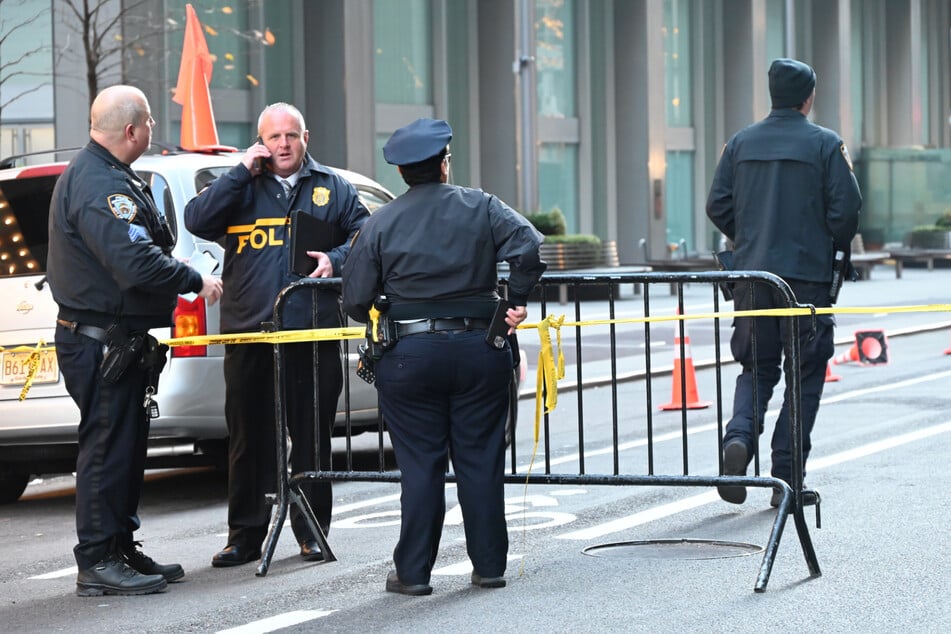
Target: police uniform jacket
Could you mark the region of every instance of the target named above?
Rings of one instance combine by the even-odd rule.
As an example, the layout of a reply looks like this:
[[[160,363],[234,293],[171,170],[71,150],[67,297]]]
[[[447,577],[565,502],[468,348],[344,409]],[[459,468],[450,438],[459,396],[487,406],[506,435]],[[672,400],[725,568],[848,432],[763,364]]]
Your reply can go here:
[[[357,238],[344,268],[343,305],[346,312],[357,321],[367,322],[369,309],[377,295],[385,294],[392,305],[444,303],[452,300],[482,299],[490,314],[495,303],[498,280],[496,262],[505,261],[510,263],[509,300],[516,305],[526,305],[529,294],[547,266],[538,257],[543,237],[526,219],[497,198],[480,190],[446,184],[428,183],[414,186],[398,198],[379,208],[367,222]],[[415,314],[404,312],[404,317],[485,317],[479,314]]]
[[[769,116],[735,134],[725,146],[715,173],[707,204],[707,215],[716,227],[735,243],[734,261],[736,270],[765,270],[786,278],[812,282],[831,282],[834,250],[847,251],[857,230],[862,200],[845,145],[836,133],[813,123],[795,109],[773,109]]]
[[[259,331],[262,322],[272,320],[274,303],[281,289],[302,278],[291,272],[289,231],[290,213],[294,210],[303,210],[321,220],[335,224],[348,239],[326,253],[333,263],[333,275],[338,276],[349,249],[350,241],[369,215],[352,184],[331,169],[318,163],[308,155],[294,189],[286,196],[280,183],[268,174],[253,177],[247,168],[240,163],[212,183],[187,204],[185,211],[185,225],[192,233],[210,241],[224,237],[226,250],[222,281],[226,289],[221,300],[221,333]],[[281,323],[286,328],[310,327],[312,307],[309,292],[298,292],[291,295],[284,309]],[[318,299],[318,326],[333,327],[340,325],[337,292],[321,292]]]
[[[61,319],[106,328],[118,319],[130,331],[169,326],[178,293],[202,291],[202,277],[197,271],[171,257],[173,238],[164,219],[160,217],[146,183],[101,145],[91,140],[69,164],[54,188],[49,217],[49,246],[47,276]]]

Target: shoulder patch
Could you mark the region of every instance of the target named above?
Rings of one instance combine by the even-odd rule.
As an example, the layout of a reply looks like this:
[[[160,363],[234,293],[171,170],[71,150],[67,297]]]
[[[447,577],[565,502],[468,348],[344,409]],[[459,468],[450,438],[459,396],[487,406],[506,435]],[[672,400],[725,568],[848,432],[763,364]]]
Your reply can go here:
[[[313,191],[312,198],[313,203],[318,206],[326,206],[330,200],[330,190],[325,187],[315,187]]]
[[[852,161],[848,150],[844,142],[840,144],[840,151],[848,166],[850,171],[854,171]]]
[[[106,198],[110,209],[117,218],[130,223],[137,215],[137,208],[133,199],[129,196],[125,194],[113,194]]]

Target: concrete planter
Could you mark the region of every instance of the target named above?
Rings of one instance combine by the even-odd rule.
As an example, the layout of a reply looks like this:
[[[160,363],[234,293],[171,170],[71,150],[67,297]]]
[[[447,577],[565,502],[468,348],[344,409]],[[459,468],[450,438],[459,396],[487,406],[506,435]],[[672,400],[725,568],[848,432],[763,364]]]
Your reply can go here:
[[[612,241],[606,241],[599,244],[595,243],[543,243],[540,251],[541,259],[548,263],[548,271],[559,271],[577,269],[594,268],[604,266],[618,266],[618,260],[616,242]]]
[[[928,230],[922,231],[912,231],[909,236],[909,245],[912,248],[925,249],[940,249],[944,250],[951,249],[951,231]]]

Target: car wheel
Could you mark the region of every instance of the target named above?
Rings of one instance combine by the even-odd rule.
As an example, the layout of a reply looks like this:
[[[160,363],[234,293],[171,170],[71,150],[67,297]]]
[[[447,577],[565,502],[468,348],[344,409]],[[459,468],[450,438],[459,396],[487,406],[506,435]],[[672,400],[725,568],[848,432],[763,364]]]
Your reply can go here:
[[[9,504],[17,501],[25,490],[30,478],[30,474],[13,471],[10,467],[4,465],[0,465],[0,504]]]

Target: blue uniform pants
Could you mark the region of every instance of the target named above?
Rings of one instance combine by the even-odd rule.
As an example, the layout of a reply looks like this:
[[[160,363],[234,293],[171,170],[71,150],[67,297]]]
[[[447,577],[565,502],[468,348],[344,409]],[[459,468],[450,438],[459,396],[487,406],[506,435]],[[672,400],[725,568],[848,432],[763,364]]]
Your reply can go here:
[[[733,414],[724,436],[724,444],[740,439],[746,446],[751,460],[760,435],[764,430],[764,418],[770,398],[782,375],[782,369],[789,371],[789,358],[784,359],[783,342],[787,335],[787,317],[739,317],[735,319],[731,347],[735,360],[742,364],[742,372],[737,378],[733,404]],[[811,436],[824,384],[827,364],[834,352],[834,318],[830,315],[818,315],[813,332],[811,317],[798,317],[799,327],[803,466],[811,450]],[[788,386],[772,437],[771,475],[789,482],[791,478],[791,438],[789,424],[789,391]],[[733,291],[736,310],[786,308],[785,302],[771,289],[763,285],[750,284],[738,283]],[[821,307],[829,307],[829,284],[815,283],[787,280],[798,302]],[[754,355],[754,320],[756,341]]]
[[[382,414],[390,435],[401,474],[401,532],[393,557],[399,578],[405,584],[428,584],[437,553],[445,514],[445,477],[450,456],[458,485],[457,493],[462,510],[468,555],[476,572],[484,577],[503,576],[506,567],[508,540],[504,509],[504,430],[507,413],[509,384],[512,379],[512,358],[510,348],[494,349],[485,343],[483,330],[415,334],[402,339],[377,363],[377,385]]]
[[[56,325],[55,340],[58,363],[63,374],[67,390],[80,411],[76,473],[76,523],[78,543],[73,550],[79,570],[89,569],[109,554],[115,543],[130,542],[133,533],[140,525],[137,513],[144,473],[149,425],[143,404],[147,375],[133,363],[114,384],[104,384],[100,378],[99,368],[103,355],[103,344],[60,325]]]

